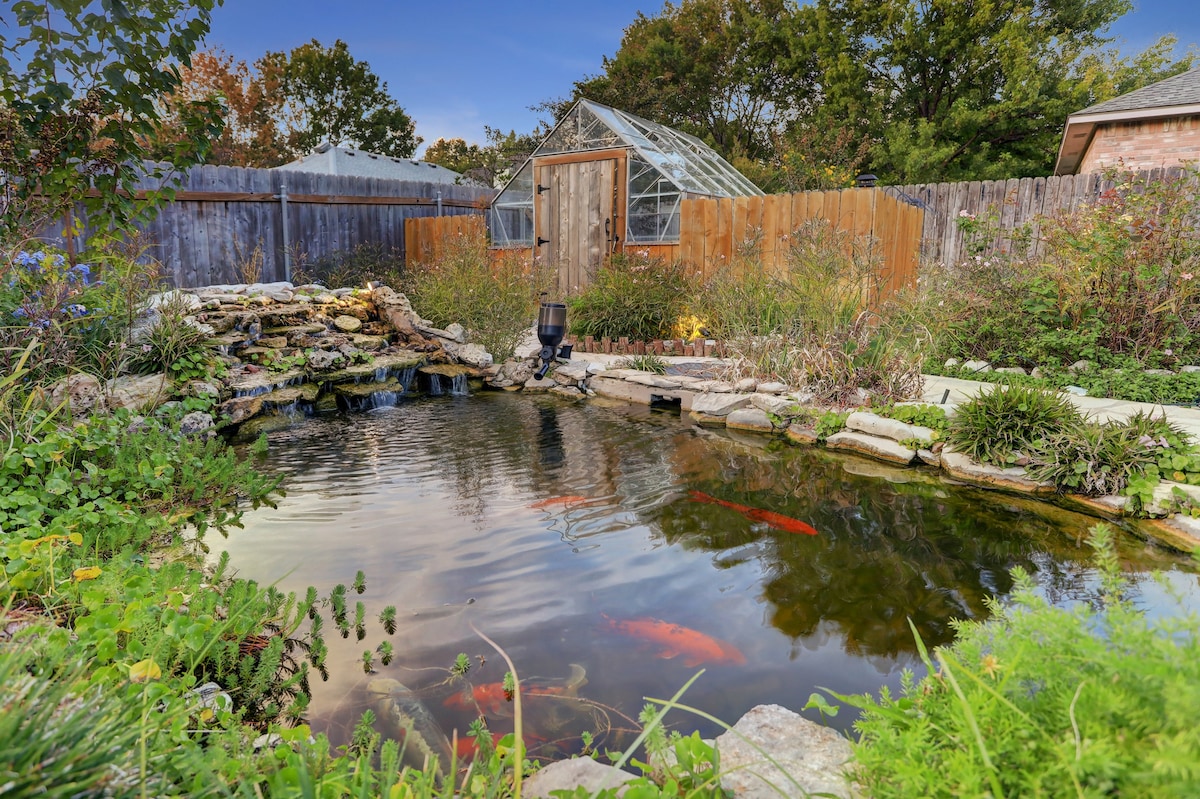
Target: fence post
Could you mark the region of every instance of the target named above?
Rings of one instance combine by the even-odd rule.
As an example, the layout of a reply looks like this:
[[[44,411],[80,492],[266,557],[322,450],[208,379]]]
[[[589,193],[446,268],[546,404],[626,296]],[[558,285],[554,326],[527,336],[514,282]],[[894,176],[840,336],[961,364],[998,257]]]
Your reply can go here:
[[[290,246],[290,241],[288,215],[288,204],[287,187],[286,182],[281,182],[280,187],[280,194],[276,196],[280,201],[282,224],[282,236],[284,260],[284,281],[291,281]]]
[[[436,216],[440,218],[443,214],[442,194],[439,189],[436,196]]]

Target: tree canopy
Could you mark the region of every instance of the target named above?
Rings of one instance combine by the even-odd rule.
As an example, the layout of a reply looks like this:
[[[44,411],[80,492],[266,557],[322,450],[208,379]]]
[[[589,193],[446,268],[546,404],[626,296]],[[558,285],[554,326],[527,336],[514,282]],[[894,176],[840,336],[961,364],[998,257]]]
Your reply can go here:
[[[134,197],[135,182],[147,175],[162,178],[201,159],[220,129],[220,110],[209,100],[182,103],[178,109],[178,130],[172,146],[158,150],[159,165],[143,165],[160,125],[160,100],[180,87],[180,66],[187,67],[191,54],[210,27],[211,11],[221,0],[127,0],[101,3],[84,0],[0,0],[0,103],[0,224],[5,233],[28,234],[77,203],[84,203],[95,227],[121,226],[154,209],[156,202],[171,196],[170,184],[141,200]]]
[[[558,117],[577,99],[585,97],[637,113],[702,137],[768,189],[820,188],[846,184],[861,167],[892,183],[1001,178],[1049,174],[1066,117],[1074,111],[1185,70],[1194,58],[1171,59],[1175,41],[1168,36],[1132,58],[1120,55],[1106,31],[1132,6],[1128,0],[820,0],[804,6],[788,0],[683,0],[665,4],[657,16],[640,15],[628,26],[616,55],[604,60],[602,73],[577,81],[569,98],[542,104]]]
[[[264,69],[278,73],[290,132],[289,143],[295,151],[305,152],[325,141],[338,145],[348,145],[384,155],[405,158],[412,156],[421,140],[415,133],[414,123],[388,92],[388,87],[371,70],[367,62],[354,60],[345,42],[338,40],[328,48],[315,39],[292,50],[289,56],[279,52],[268,52],[260,62]]]

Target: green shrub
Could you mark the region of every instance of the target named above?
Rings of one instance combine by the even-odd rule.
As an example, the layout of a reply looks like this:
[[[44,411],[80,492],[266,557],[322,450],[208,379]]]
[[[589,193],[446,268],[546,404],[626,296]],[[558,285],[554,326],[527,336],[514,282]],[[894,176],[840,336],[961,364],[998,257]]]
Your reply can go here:
[[[170,372],[187,378],[203,376],[205,363],[212,359],[207,344],[209,337],[198,325],[188,319],[192,312],[186,295],[176,290],[160,295],[145,327],[131,346],[128,367],[133,373],[144,374]]]
[[[1082,417],[1066,396],[1023,386],[993,388],[960,405],[947,431],[947,440],[956,450],[979,462],[1003,466],[1011,465],[1053,436],[1082,423]]]
[[[1019,234],[1004,244],[995,225],[967,216],[958,220],[967,240],[982,233],[984,243],[953,268],[953,279],[935,281],[927,298],[937,301],[939,318],[947,320],[938,332],[937,357],[983,358],[997,364],[1046,367],[1064,366],[1082,358],[1103,367],[1116,367],[1129,358],[1139,366],[1154,367],[1195,362],[1200,353],[1200,244],[1194,224],[1198,206],[1194,187],[1196,170],[1182,176],[1149,181],[1113,169],[1105,177],[1113,183],[1094,203],[1039,220],[1039,250],[1036,254],[1026,246],[1030,239]]]
[[[407,272],[403,286],[417,312],[440,328],[456,322],[466,328],[468,340],[482,345],[498,363],[510,358],[526,332],[535,322],[538,300],[550,284],[550,277],[543,269],[527,267],[519,257],[509,253],[502,254],[493,261],[489,257],[485,242],[481,237],[460,235],[447,241],[439,261]]]
[[[568,319],[571,331],[576,336],[610,337],[646,341],[673,337],[674,327],[687,312],[690,290],[682,265],[629,252],[614,254],[599,270],[591,284],[566,300],[569,310]]]
[[[957,622],[958,638],[951,646],[936,649],[931,657],[919,646],[929,674],[919,680],[906,671],[901,695],[838,697],[864,711],[855,726],[862,736],[855,747],[856,775],[866,795],[881,799],[944,797],[1109,796],[1176,797],[1200,795],[1200,738],[1195,733],[1195,714],[1200,705],[1200,616],[1180,603],[1176,613],[1148,618],[1123,596],[1126,588],[1113,550],[1111,529],[1101,524],[1092,529],[1102,584],[1099,600],[1057,608],[1047,603],[1026,571],[1014,569],[1016,587],[1008,602],[992,602],[993,617],[986,622]]]

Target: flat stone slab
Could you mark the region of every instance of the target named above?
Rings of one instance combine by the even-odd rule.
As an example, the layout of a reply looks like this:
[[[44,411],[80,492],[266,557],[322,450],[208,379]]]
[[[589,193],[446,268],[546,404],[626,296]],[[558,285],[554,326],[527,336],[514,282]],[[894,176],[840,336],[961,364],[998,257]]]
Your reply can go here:
[[[793,398],[776,394],[763,393],[760,385],[759,392],[750,395],[750,402],[753,406],[766,412],[780,416],[788,415],[789,411],[798,408],[798,403]]]
[[[1153,519],[1142,523],[1156,540],[1182,552],[1194,552],[1200,545],[1200,520],[1180,513],[1163,519]]]
[[[728,393],[706,393],[697,394],[693,399],[691,405],[691,412],[704,414],[708,416],[723,417],[736,410],[748,407],[751,402],[751,396]]]
[[[931,428],[906,423],[869,412],[859,411],[850,414],[845,421],[847,429],[861,432],[898,441],[909,439],[916,439],[924,441],[932,441],[935,434]]]
[[[910,465],[916,456],[916,451],[903,446],[891,439],[870,435],[864,433],[843,431],[828,437],[825,442],[828,449],[849,451],[861,454],[887,462],[902,465]]]
[[[731,429],[761,432],[773,432],[775,428],[767,413],[758,408],[747,407],[731,411],[726,417],[726,426]]]
[[[737,799],[799,799],[817,795],[849,799],[857,794],[843,772],[852,758],[851,742],[839,734],[778,705],[761,705],[752,709],[729,730],[715,739],[721,767],[721,785]],[[766,759],[768,753],[778,766]]]
[[[792,424],[787,428],[786,433],[788,439],[797,443],[809,445],[815,445],[819,443],[818,436],[813,428],[796,424]]]
[[[678,389],[682,387],[682,384],[673,379],[651,373],[639,372],[627,377],[626,381],[656,388],[671,389]]]
[[[943,450],[942,455],[942,466],[950,477],[978,486],[1035,494],[1055,494],[1056,488],[1053,483],[1036,481],[1029,477],[1023,468],[1019,467],[1002,468],[986,464],[977,463],[961,453]]]

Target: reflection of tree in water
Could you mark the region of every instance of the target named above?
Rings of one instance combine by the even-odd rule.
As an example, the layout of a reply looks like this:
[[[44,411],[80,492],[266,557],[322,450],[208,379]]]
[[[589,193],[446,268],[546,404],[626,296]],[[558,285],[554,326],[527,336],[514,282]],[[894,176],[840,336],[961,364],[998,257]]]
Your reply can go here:
[[[691,488],[740,505],[763,508],[802,520],[819,530],[817,537],[776,531],[725,507],[682,499],[662,509],[652,522],[670,542],[720,553],[713,561],[718,565],[745,559],[741,553],[754,552],[763,570],[763,595],[774,606],[770,623],[793,638],[817,635],[823,624],[835,623],[852,654],[892,656],[915,649],[907,619],[911,618],[928,645],[947,643],[955,636],[949,620],[987,617],[986,598],[1006,595],[1012,588],[1010,569],[1019,565],[1035,575],[1051,600],[1096,601],[1095,590],[1087,582],[1091,552],[1084,542],[1083,530],[1092,520],[1048,506],[989,492],[918,481],[898,484],[848,473],[834,456],[798,448],[765,459],[737,445],[723,445],[707,439],[676,448]]]

